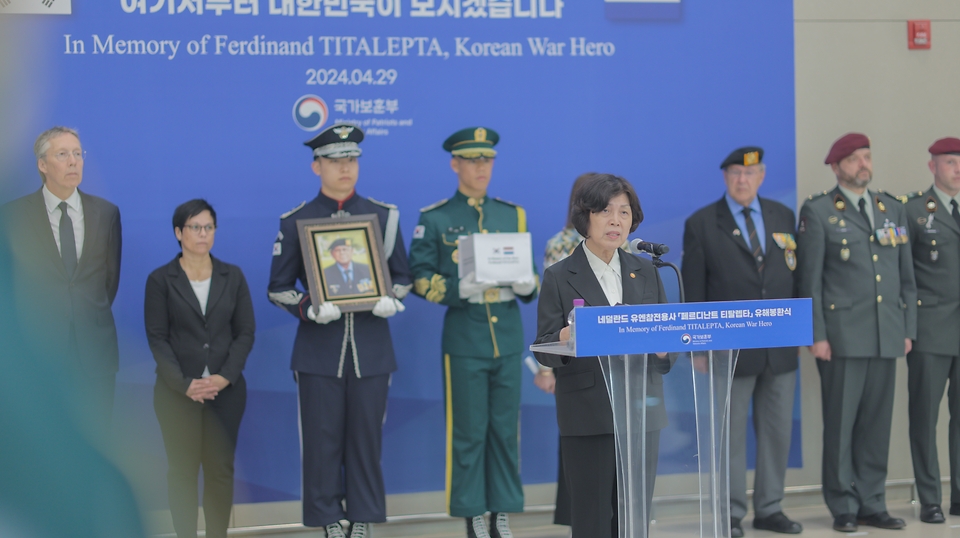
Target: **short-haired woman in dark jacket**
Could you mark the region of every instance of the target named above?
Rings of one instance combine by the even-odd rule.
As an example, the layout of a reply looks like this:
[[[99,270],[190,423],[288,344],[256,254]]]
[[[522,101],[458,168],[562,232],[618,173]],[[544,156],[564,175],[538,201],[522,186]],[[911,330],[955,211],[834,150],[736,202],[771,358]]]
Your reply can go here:
[[[225,537],[233,501],[234,457],[240,423],[246,405],[246,386],[242,371],[254,341],[255,325],[252,302],[244,275],[238,267],[218,260],[210,254],[216,229],[216,212],[205,200],[195,199],[180,205],[174,212],[173,229],[182,251],[172,261],[152,272],[147,281],[144,306],[147,337],[156,363],[157,380],[154,390],[154,407],[162,432],[168,460],[168,497],[175,530],[179,538],[197,537],[198,495],[198,472],[202,465],[204,474],[204,495],[203,502],[207,537]]]

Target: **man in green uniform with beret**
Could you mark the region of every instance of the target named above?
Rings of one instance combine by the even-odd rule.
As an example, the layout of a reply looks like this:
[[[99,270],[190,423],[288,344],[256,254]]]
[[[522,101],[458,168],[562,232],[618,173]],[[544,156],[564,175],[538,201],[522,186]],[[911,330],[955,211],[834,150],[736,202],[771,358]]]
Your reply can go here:
[[[816,358],[821,380],[823,423],[822,483],[824,499],[834,518],[834,530],[854,533],[860,524],[896,530],[905,526],[904,520],[890,516],[884,500],[894,396],[896,358],[909,353],[916,334],[916,290],[911,250],[907,244],[906,213],[901,203],[888,194],[866,188],[872,177],[870,141],[864,134],[851,133],[836,140],[825,160],[838,180],[837,188],[809,198],[800,211],[796,276],[800,296],[813,298],[814,343],[810,350]]]
[[[951,483],[950,515],[960,515],[960,330],[960,209],[960,139],[951,137],[938,140],[928,149],[931,155],[929,167],[934,176],[934,184],[927,191],[909,195],[905,207],[908,221],[917,288],[918,324],[916,341],[907,358],[909,399],[910,441],[916,485],[921,504],[920,520],[927,523],[945,523],[941,506],[942,490],[937,445],[936,428],[940,406],[949,379],[949,455]]]
[[[475,272],[458,279],[458,237],[472,234],[527,232],[525,211],[520,206],[487,196],[499,135],[490,128],[472,127],[453,133],[442,146],[452,154],[451,167],[458,177],[458,188],[452,197],[422,209],[409,252],[415,293],[429,301],[446,306],[442,342],[446,427],[446,494],[449,515],[466,518],[468,538],[512,538],[506,513],[523,511],[523,496],[518,457],[518,426],[521,385],[521,355],[525,344],[517,299],[527,303],[536,297],[539,279],[534,265],[531,278],[504,286],[476,280]],[[492,513],[489,534],[483,515],[488,511]]]

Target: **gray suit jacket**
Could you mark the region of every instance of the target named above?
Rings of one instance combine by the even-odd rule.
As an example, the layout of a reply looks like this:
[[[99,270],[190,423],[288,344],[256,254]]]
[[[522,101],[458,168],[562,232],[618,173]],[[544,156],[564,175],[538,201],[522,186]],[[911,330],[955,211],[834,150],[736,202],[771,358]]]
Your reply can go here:
[[[877,357],[896,358],[904,355],[905,338],[916,338],[916,290],[911,249],[900,246],[882,246],[873,233],[885,225],[906,226],[906,212],[898,199],[881,192],[867,191],[873,204],[874,229],[869,229],[856,207],[836,189],[810,197],[801,208],[798,241],[798,296],[813,298],[814,341],[828,340],[834,357]]]
[[[558,422],[561,436],[582,436],[614,433],[611,405],[599,361],[594,358],[575,358],[549,354],[537,353],[537,359],[541,364],[556,368],[556,401]],[[538,336],[535,343],[556,342],[571,310],[574,299],[583,298],[586,306],[609,306],[605,295],[583,251],[584,246],[582,242],[569,257],[548,268],[545,272],[538,303]],[[659,273],[650,261],[620,250],[621,267],[624,304],[666,303],[666,297]],[[652,356],[648,373],[647,394],[663,403],[663,385],[662,374],[668,372],[675,355],[671,355],[672,359],[658,359]],[[647,408],[647,431],[659,430],[667,426],[667,415],[662,404]]]
[[[68,361],[67,365],[77,365],[94,375],[115,373],[118,369],[119,356],[116,329],[111,308],[118,289],[121,251],[121,222],[118,208],[106,200],[80,192],[84,215],[84,239],[82,252],[72,279],[68,278],[54,238],[45,207],[42,192],[38,191],[10,202],[0,209],[12,256],[12,271],[15,284],[14,303],[21,326],[32,346],[42,357],[55,361]]]
[[[920,195],[912,198],[905,205],[908,221],[917,288],[918,326],[914,350],[922,352],[953,356],[960,355],[960,280],[960,228],[952,217],[950,206],[944,207],[932,188]],[[928,204],[931,200],[936,207],[932,212],[928,210]]]

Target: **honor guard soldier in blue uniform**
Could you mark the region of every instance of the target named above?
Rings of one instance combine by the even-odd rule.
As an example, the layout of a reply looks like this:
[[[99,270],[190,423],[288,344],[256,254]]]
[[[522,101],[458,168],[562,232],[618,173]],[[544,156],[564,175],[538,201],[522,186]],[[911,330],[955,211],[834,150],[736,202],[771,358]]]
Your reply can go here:
[[[938,414],[946,385],[949,380],[948,404],[950,415],[948,435],[951,484],[950,515],[960,515],[960,330],[960,209],[960,138],[944,138],[935,142],[929,149],[931,156],[929,167],[934,176],[934,184],[926,191],[909,195],[905,206],[910,232],[917,289],[917,338],[907,358],[909,399],[910,441],[916,485],[921,504],[920,520],[927,523],[943,523],[941,475],[936,443]]]
[[[357,195],[355,188],[359,171],[358,161],[363,133],[358,127],[341,124],[332,126],[304,144],[313,149],[312,171],[321,178],[321,190],[315,199],[303,203],[281,216],[280,231],[274,244],[268,295],[271,301],[300,319],[290,364],[297,380],[302,438],[303,525],[311,527],[324,527],[329,538],[344,538],[340,519],[351,521],[350,537],[369,537],[369,524],[386,521],[384,485],[381,466],[381,438],[390,374],[397,369],[387,318],[404,310],[401,300],[411,288],[411,278],[403,240],[398,228],[399,212],[395,206]],[[393,284],[394,297],[382,297],[371,312],[342,313],[334,303],[316,303],[308,292],[307,277],[297,229],[298,219],[329,218],[376,213],[382,229],[384,254]],[[347,245],[334,243],[332,250]]]
[[[517,299],[529,303],[537,295],[539,279],[535,268],[531,279],[500,288],[496,283],[477,282],[473,272],[461,280],[458,276],[458,237],[476,233],[527,232],[526,215],[521,207],[486,195],[493,167],[499,135],[491,129],[478,127],[460,130],[444,141],[443,148],[452,154],[451,167],[458,177],[458,188],[453,197],[423,209],[411,243],[411,269],[415,279],[415,293],[429,301],[446,306],[442,342],[446,424],[446,490],[449,515],[466,518],[468,538],[512,538],[506,513],[523,511],[523,496],[518,457],[518,425],[521,388],[521,355],[524,348],[524,339]],[[489,534],[483,515],[492,512]]]
[[[870,141],[864,134],[851,133],[836,140],[825,160],[837,178],[837,188],[809,198],[802,206],[798,230],[797,275],[799,296],[813,298],[814,343],[810,350],[816,358],[821,380],[823,426],[822,484],[825,501],[834,518],[833,529],[842,532],[856,532],[859,524],[889,529],[903,528],[906,522],[887,513],[885,493],[897,359],[909,353],[916,334],[916,288],[904,206],[895,198],[882,192],[866,190],[872,176]]]

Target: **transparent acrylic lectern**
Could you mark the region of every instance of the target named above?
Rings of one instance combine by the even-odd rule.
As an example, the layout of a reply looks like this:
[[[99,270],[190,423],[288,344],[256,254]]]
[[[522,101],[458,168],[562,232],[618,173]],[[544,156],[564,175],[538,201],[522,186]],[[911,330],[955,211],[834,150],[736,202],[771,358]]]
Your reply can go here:
[[[705,537],[730,537],[729,500],[729,393],[738,352],[734,350],[705,350],[695,353],[672,353],[661,359],[646,349],[637,349],[637,354],[582,357],[574,360],[599,360],[612,407],[617,451],[619,537],[624,538],[657,537],[657,530],[650,527],[652,490],[658,472],[695,474],[699,485],[699,515],[699,534],[690,526],[690,534]],[[576,357],[576,347],[562,342],[532,345],[530,351]],[[672,421],[670,441],[661,436],[669,412]]]

